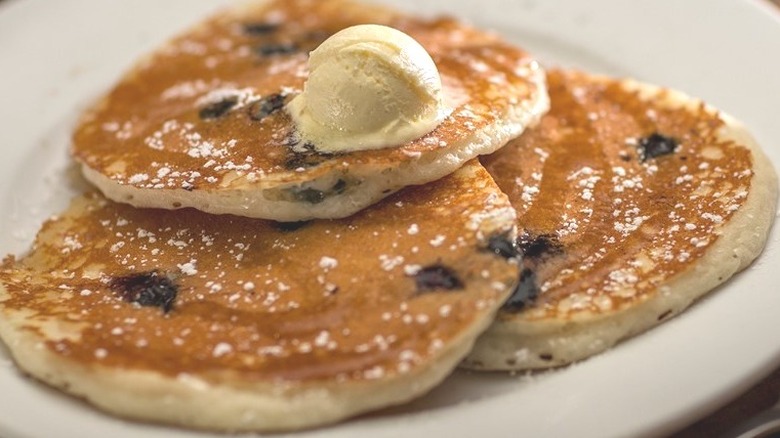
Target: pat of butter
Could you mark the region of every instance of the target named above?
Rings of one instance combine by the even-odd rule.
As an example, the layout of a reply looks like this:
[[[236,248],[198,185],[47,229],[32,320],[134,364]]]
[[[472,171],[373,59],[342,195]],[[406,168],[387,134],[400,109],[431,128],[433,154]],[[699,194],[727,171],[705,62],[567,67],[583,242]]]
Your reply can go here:
[[[442,81],[434,61],[423,47],[407,34],[389,27],[377,25],[359,25],[342,30],[328,39],[312,52],[309,61],[309,75],[302,93],[294,98],[287,107],[303,140],[313,145],[316,150],[329,153],[386,148],[401,145],[428,134],[438,126],[446,115],[442,97]]]

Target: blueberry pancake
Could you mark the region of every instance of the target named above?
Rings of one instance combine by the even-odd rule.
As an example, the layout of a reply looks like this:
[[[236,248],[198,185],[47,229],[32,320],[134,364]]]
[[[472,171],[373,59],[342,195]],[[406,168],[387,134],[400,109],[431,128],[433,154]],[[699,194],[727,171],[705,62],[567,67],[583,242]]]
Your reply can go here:
[[[531,369],[558,366],[591,356],[676,315],[698,298],[750,264],[763,248],[776,209],[777,179],[771,164],[741,124],[729,116],[680,93],[628,80],[614,80],[573,72],[554,71],[548,77],[552,107],[539,126],[482,161],[518,211],[518,248],[524,255],[520,284],[486,334],[479,340],[464,365],[477,369]]]
[[[528,54],[491,35],[447,18],[426,20],[409,17],[388,9],[341,0],[278,0],[251,4],[216,15],[174,39],[136,65],[118,84],[84,115],[73,137],[72,154],[82,166],[84,175],[109,198],[135,206],[171,209],[191,207],[210,213],[236,215],[284,221],[346,217],[405,186],[426,183],[447,175],[475,156],[495,151],[541,117],[549,106],[542,70]],[[326,154],[309,142],[302,141],[286,105],[301,93],[308,76],[307,54],[339,30],[362,23],[377,23],[406,32],[426,49],[439,71],[448,113],[432,132],[394,147]]]
[[[420,396],[444,378],[468,352],[477,336],[490,324],[518,278],[518,265],[497,255],[492,243],[514,235],[515,212],[485,170],[474,160],[450,176],[422,187],[403,190],[348,219],[282,223],[226,215],[212,216],[193,209],[171,210],[140,209],[107,200],[95,192],[76,199],[67,211],[45,223],[30,253],[22,258],[8,257],[0,268],[0,334],[20,368],[31,375],[110,412],[126,417],[206,429],[270,431],[313,427]]]

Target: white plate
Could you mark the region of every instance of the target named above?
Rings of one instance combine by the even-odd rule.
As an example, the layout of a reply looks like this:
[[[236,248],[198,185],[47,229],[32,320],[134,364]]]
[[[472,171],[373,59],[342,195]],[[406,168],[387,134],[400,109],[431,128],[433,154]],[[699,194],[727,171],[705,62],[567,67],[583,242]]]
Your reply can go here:
[[[728,401],[780,364],[780,338],[776,337],[780,300],[780,229],[774,228],[767,250],[756,264],[678,318],[603,355],[562,370],[523,377],[458,373],[423,399],[410,406],[389,410],[296,437],[358,437],[501,436],[625,436],[658,435],[674,431]],[[616,75],[627,75],[681,89],[701,97],[740,118],[751,128],[775,164],[780,163],[780,124],[776,118],[780,84],[780,14],[758,1],[706,0],[630,2],[623,0],[499,0],[431,2],[396,0],[404,9],[425,13],[444,11],[493,29],[537,53],[545,62]],[[27,248],[42,219],[63,207],[73,191],[66,154],[70,130],[79,112],[141,54],[226,0],[211,0],[6,0],[0,4],[0,201],[0,253],[20,253]],[[12,367],[7,351],[0,349],[0,436],[8,438],[51,437],[182,437],[202,434],[117,420],[23,377]]]

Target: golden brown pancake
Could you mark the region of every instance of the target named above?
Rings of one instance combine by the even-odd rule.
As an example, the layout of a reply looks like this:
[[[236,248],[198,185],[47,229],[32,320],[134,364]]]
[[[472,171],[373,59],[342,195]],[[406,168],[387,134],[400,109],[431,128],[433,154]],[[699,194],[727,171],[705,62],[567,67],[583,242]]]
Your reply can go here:
[[[228,430],[284,430],[315,426],[417,397],[442,380],[468,352],[478,334],[488,326],[517,279],[518,267],[492,252],[489,242],[514,234],[515,212],[485,170],[474,160],[454,174],[423,187],[404,190],[348,219],[282,224],[227,215],[213,216],[191,209],[173,211],[135,208],[107,200],[96,193],[77,198],[68,210],[44,224],[29,255],[20,259],[6,258],[0,270],[0,335],[20,367],[32,376],[121,416],[201,428]]]
[[[518,247],[524,258],[520,284],[487,333],[479,340],[465,365],[477,369],[528,369],[558,366],[596,354],[681,312],[696,299],[748,265],[762,250],[775,212],[778,180],[770,163],[750,135],[734,119],[680,93],[632,81],[590,76],[582,73],[554,71],[548,77],[552,108],[539,126],[482,161],[518,212]]]
[[[139,207],[175,208],[193,207],[206,212],[291,221],[315,218],[346,217],[405,186],[425,183],[445,176],[476,155],[493,152],[531,124],[535,124],[548,107],[543,71],[528,54],[491,35],[447,18],[428,20],[412,18],[388,9],[346,1],[275,0],[226,11],[185,32],[142,61],[84,116],[73,137],[72,155],[82,164],[85,176],[110,198]],[[296,143],[294,126],[283,105],[300,93],[307,76],[307,53],[340,29],[363,23],[383,24],[400,29],[418,40],[431,54],[440,71],[446,96],[454,110],[434,132],[400,147],[333,155],[317,153],[312,145]]]

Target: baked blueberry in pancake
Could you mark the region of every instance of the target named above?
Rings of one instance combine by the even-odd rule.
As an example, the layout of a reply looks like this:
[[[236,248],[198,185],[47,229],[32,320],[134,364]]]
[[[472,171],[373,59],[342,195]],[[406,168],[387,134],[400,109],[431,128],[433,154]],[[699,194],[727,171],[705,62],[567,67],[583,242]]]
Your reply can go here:
[[[517,280],[517,264],[490,251],[489,242],[499,236],[514,236],[515,212],[483,167],[474,161],[440,181],[400,192],[347,219],[281,223],[226,215],[214,216],[192,209],[171,210],[140,209],[107,200],[95,192],[76,199],[68,210],[44,224],[28,256],[7,258],[0,268],[0,335],[21,369],[40,380],[123,417],[208,429],[268,431],[314,427],[420,396],[442,380],[468,352],[478,334],[488,327]]]
[[[261,2],[223,12],[179,36],[143,60],[83,116],[73,138],[72,153],[87,177],[109,198],[135,206],[174,209],[188,206],[207,212],[286,221],[346,217],[405,186],[426,183],[449,174],[475,156],[495,151],[541,117],[549,106],[542,68],[527,54],[492,35],[447,18],[426,20],[413,18],[388,9],[346,1],[280,0]],[[429,53],[441,79],[442,119],[431,132],[406,142],[377,149],[334,152],[300,134],[288,105],[302,94],[309,74],[308,55],[329,37],[348,27],[366,23],[385,25],[408,34]],[[351,67],[356,78],[386,70],[387,64],[405,59],[400,50],[398,56],[385,54],[385,59]],[[342,85],[336,97],[351,93],[351,89]],[[332,127],[335,131],[346,130],[346,125]],[[362,116],[364,111],[355,110],[353,116]],[[367,105],[366,112],[379,107]]]
[[[480,339],[464,365],[477,369],[531,369],[558,366],[594,355],[683,311],[692,302],[750,264],[761,252],[775,213],[778,181],[771,164],[745,128],[731,117],[678,92],[628,80],[616,80],[574,72],[553,71],[548,77],[552,107],[539,126],[482,161],[518,211],[517,251],[524,255],[519,285],[498,316],[494,325]]]

